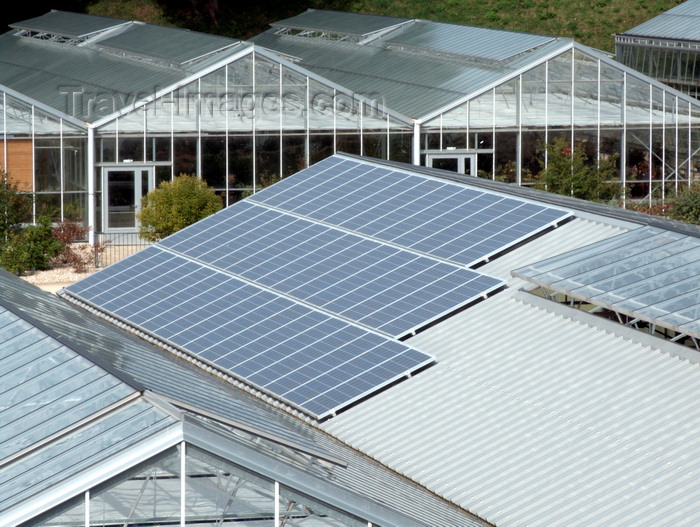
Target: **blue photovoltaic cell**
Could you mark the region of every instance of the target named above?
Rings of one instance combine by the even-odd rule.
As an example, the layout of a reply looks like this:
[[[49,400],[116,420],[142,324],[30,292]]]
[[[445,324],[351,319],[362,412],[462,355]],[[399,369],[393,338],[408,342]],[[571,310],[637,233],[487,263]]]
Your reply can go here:
[[[67,288],[69,293],[197,355],[302,408],[311,414],[322,418],[408,373],[432,362],[432,357],[397,341],[366,330],[245,282],[233,276],[152,246]]]
[[[305,170],[302,177],[292,176],[251,197],[252,200],[359,233],[468,266],[479,262],[570,216],[569,212],[433,178],[396,171],[366,163],[334,156]]]
[[[188,257],[236,274],[249,280],[395,337],[400,337],[470,302],[503,285],[502,281],[452,264],[411,252],[351,233],[244,201],[198,223],[196,230],[185,229],[164,240],[161,245]]]

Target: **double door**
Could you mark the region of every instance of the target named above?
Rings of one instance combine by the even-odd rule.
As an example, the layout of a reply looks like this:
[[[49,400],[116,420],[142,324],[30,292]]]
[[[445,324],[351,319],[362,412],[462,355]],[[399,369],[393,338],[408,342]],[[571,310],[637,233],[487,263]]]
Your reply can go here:
[[[108,232],[133,232],[137,230],[138,226],[136,215],[141,205],[141,198],[154,188],[154,167],[143,166],[133,167],[103,167],[103,222],[104,230]]]

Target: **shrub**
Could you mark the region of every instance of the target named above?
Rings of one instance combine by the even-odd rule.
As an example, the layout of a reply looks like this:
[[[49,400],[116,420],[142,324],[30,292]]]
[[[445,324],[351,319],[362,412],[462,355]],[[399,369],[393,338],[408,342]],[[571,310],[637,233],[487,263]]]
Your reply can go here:
[[[22,230],[14,232],[10,235],[0,254],[0,265],[7,270],[18,275],[22,274],[29,270],[44,270],[49,268],[51,260],[65,249],[65,245],[53,237],[51,219],[45,216],[38,218],[37,224],[28,226]]]
[[[668,210],[669,216],[674,219],[686,222],[700,224],[700,182],[695,182],[690,186],[684,188],[679,193],[668,200],[670,206]]]
[[[140,222],[140,236],[146,240],[157,241],[222,209],[222,203],[220,197],[205,182],[190,175],[181,175],[172,181],[165,181],[141,199],[141,212],[137,215]]]
[[[0,249],[4,242],[8,241],[12,234],[20,230],[22,222],[30,220],[32,208],[32,200],[31,195],[21,192],[9,176],[5,172],[0,172]]]
[[[548,191],[587,200],[598,201],[609,201],[619,196],[620,186],[609,181],[615,178],[616,172],[615,162],[618,157],[614,156],[606,160],[601,160],[598,166],[591,162],[583,150],[577,147],[572,148],[565,139],[557,138],[553,144],[546,145],[547,153],[547,166],[539,174],[540,181]]]
[[[87,271],[95,256],[93,251],[103,252],[105,248],[105,244],[96,242],[93,248],[86,244],[75,242],[85,240],[90,228],[82,224],[80,218],[76,218],[75,221],[62,221],[57,223],[53,228],[53,237],[63,245],[64,249],[61,253],[56,256],[53,263],[60,265],[69,265],[76,273],[82,273]]]

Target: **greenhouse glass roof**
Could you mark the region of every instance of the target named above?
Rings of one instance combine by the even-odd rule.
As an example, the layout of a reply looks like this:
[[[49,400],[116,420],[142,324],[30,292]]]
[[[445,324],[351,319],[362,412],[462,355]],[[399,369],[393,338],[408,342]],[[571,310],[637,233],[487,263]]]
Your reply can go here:
[[[67,38],[82,38],[130,23],[128,20],[123,20],[114,18],[57,11],[52,11],[43,15],[10,25],[11,28],[22,29],[33,32],[66,37]]]
[[[614,311],[621,312],[678,332],[700,337],[700,241],[697,237],[667,231],[652,227],[645,227],[628,232],[598,243],[515,270],[512,274],[545,287]]]
[[[620,36],[641,37],[680,40],[689,40],[693,41],[700,40],[700,0],[687,0],[687,1],[621,34]]]

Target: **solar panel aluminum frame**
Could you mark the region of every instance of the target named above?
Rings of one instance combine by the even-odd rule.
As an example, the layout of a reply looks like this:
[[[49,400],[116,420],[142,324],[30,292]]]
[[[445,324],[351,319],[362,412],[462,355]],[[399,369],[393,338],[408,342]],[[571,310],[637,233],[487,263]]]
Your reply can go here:
[[[393,377],[378,385],[374,385],[373,389],[350,399],[324,412],[316,413],[302,406],[251,381],[240,375],[196,354],[177,344],[154,333],[132,323],[122,317],[100,307],[72,292],[62,288],[57,294],[73,303],[82,307],[113,324],[134,334],[153,344],[165,349],[177,356],[231,383],[247,392],[273,403],[278,401],[304,415],[309,416],[319,421],[335,416],[338,412],[404,378],[409,378],[414,374],[436,362],[436,357],[404,343],[402,345],[418,351],[428,358],[414,367]],[[379,333],[361,328],[372,333]],[[381,337],[391,340],[388,336]]]

